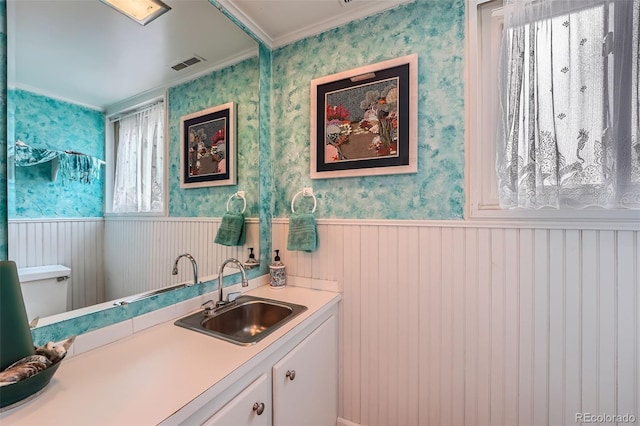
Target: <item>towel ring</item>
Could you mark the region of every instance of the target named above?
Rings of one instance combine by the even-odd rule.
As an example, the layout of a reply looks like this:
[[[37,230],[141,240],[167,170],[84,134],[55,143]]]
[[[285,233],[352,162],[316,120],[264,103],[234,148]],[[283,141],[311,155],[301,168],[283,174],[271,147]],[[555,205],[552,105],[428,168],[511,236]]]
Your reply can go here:
[[[309,196],[313,197],[314,203],[311,213],[314,213],[316,209],[317,205],[317,201],[316,197],[313,192],[312,188],[304,188],[303,190],[296,193],[293,198],[291,202],[291,209],[294,214],[295,212],[294,205],[295,199],[296,199],[298,195],[303,194],[303,196],[307,197]]]
[[[227,202],[226,207],[226,211],[229,212],[229,204],[233,198],[237,196],[237,197],[242,199],[243,201],[243,208],[241,212],[242,213],[244,213],[246,209],[247,204],[244,191],[238,191],[230,196]]]

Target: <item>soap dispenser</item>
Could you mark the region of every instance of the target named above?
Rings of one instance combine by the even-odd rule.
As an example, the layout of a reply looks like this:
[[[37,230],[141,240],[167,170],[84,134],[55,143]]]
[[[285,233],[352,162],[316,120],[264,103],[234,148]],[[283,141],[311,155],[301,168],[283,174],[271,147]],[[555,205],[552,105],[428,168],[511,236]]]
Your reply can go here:
[[[247,260],[244,264],[245,268],[251,268],[259,266],[259,263],[255,256],[254,252],[254,248],[249,248],[250,254],[249,253],[249,258]]]
[[[285,265],[281,261],[279,254],[279,250],[275,250],[276,255],[273,262],[269,265],[270,271],[270,288],[284,288],[286,285],[286,272]]]

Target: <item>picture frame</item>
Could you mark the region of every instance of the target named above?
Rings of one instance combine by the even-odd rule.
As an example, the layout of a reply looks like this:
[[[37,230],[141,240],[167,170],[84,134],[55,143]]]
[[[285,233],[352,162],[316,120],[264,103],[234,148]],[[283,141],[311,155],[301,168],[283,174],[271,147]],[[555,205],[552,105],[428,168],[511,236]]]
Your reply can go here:
[[[236,109],[234,102],[230,102],[180,117],[180,188],[195,188],[215,186],[235,185],[237,172]]]
[[[417,54],[413,54],[311,80],[311,137],[310,174],[312,179],[409,173],[417,173],[417,75],[418,59]]]

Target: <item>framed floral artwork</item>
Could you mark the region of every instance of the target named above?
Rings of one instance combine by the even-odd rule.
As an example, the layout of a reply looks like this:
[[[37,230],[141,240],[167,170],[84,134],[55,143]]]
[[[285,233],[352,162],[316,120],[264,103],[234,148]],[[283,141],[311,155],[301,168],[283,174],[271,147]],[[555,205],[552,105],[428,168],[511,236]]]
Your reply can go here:
[[[180,121],[180,140],[181,188],[194,188],[211,186],[236,185],[236,156],[237,146],[235,138],[236,127],[234,102],[224,104],[183,116]]]
[[[311,179],[325,178],[410,173],[417,173],[417,55],[414,54],[311,80]]]

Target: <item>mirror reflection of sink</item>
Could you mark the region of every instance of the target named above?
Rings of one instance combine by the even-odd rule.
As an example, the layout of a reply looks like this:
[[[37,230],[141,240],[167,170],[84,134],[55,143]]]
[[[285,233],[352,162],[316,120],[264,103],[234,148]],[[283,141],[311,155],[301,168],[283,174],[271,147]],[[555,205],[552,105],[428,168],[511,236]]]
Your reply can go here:
[[[241,296],[236,299],[234,304],[222,308],[212,315],[205,316],[202,310],[176,321],[176,325],[212,336],[240,345],[253,345],[307,309],[305,306],[250,296]]]

